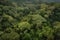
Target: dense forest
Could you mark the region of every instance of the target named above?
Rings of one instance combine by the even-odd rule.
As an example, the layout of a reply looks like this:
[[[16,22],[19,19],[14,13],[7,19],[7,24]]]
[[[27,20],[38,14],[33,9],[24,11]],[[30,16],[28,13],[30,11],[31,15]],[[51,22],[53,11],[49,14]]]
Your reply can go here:
[[[49,3],[45,2],[37,1],[33,3],[29,2],[28,1],[24,3],[23,1],[23,3],[19,3],[15,1],[4,0],[0,0],[0,40],[60,40],[60,3],[52,2]],[[20,0],[19,2],[21,2]]]

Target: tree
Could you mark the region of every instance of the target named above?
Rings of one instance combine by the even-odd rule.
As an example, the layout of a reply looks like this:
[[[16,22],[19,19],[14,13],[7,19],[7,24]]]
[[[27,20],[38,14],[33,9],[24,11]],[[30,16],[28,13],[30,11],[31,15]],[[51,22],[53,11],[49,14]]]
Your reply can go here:
[[[20,37],[18,33],[11,31],[13,32],[8,33],[4,33],[1,37],[1,40],[19,40],[19,36]]]

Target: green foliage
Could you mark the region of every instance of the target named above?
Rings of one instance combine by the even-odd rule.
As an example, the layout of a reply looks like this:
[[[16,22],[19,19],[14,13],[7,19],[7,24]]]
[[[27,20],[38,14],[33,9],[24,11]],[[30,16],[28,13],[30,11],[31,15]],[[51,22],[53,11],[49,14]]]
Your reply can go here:
[[[5,33],[1,36],[1,40],[19,40],[19,34],[15,32],[10,32],[12,33]]]
[[[18,24],[18,28],[21,30],[28,29],[30,29],[31,26],[30,25],[28,22],[22,22]]]
[[[35,4],[37,3],[33,4],[23,3],[24,4],[19,4],[12,2],[7,1],[4,1],[0,2],[0,40],[60,40],[60,18],[59,20],[60,16],[60,4],[55,3],[51,3],[47,4],[48,3]]]

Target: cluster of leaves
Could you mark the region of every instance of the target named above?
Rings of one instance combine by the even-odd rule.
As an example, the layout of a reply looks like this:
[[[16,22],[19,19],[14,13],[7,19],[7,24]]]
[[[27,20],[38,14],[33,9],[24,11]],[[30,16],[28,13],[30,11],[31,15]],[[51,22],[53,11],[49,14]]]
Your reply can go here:
[[[25,4],[22,6],[17,5],[16,3],[4,2],[0,2],[0,40],[60,40],[59,36],[60,38],[60,18],[59,20],[60,16],[60,4],[55,3],[47,4],[44,3],[40,4]]]

